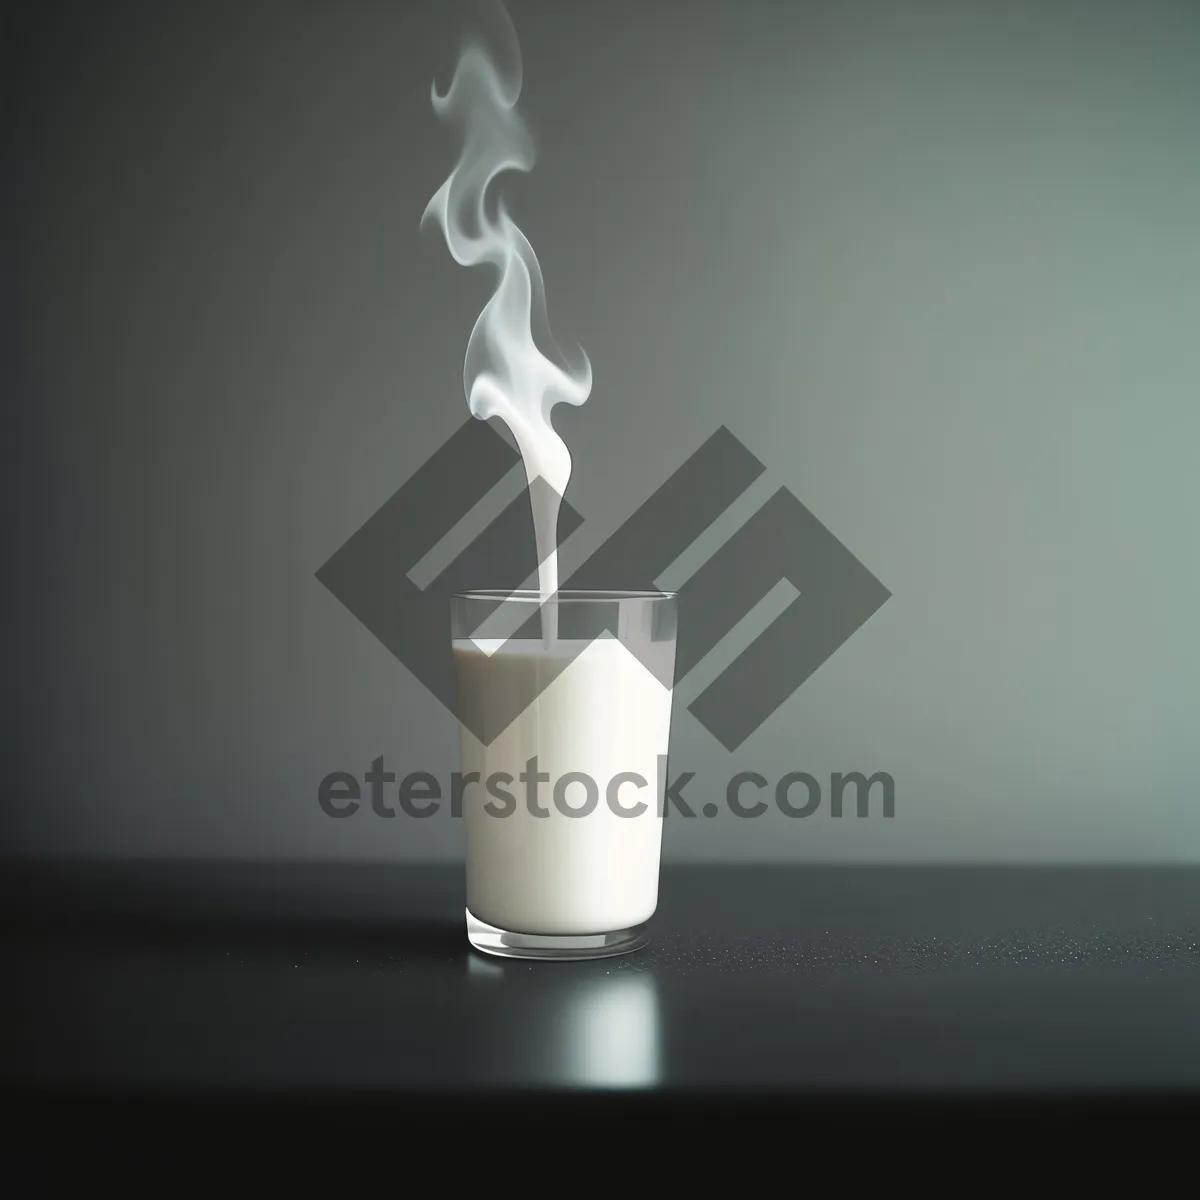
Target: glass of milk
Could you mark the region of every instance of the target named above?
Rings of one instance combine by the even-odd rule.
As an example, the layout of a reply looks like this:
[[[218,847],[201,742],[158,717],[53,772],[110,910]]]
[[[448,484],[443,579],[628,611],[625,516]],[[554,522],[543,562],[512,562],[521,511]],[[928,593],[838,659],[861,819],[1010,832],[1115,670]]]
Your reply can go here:
[[[452,597],[451,622],[462,760],[461,806],[466,838],[467,927],[470,943],[483,952],[517,958],[580,959],[625,953],[642,946],[657,900],[677,625],[675,594],[652,592],[560,591],[545,599],[538,591],[475,591]]]

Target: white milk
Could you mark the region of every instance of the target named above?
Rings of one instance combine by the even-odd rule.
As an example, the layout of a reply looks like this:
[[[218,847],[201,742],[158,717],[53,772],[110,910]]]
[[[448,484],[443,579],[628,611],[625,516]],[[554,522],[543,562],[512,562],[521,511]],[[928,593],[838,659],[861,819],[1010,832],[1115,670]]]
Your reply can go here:
[[[539,693],[537,679],[553,666],[553,657],[579,649],[561,641],[551,650],[539,642],[510,642],[490,655],[468,640],[454,644],[454,657],[460,704],[513,706],[515,697],[529,702],[522,713],[486,747],[460,724],[463,773],[478,772],[481,780],[464,791],[463,814],[466,837],[467,906],[475,917],[508,931],[552,935],[601,933],[644,923],[656,908],[662,829],[661,801],[664,787],[672,695],[620,642],[602,637],[588,645]],[[597,806],[584,816],[566,816],[553,803],[554,784],[570,772],[585,772],[597,784]],[[551,777],[535,786],[537,802],[549,815],[539,817],[528,810],[526,786],[519,778],[532,756],[538,757],[537,771]],[[639,816],[622,816],[613,811],[606,794],[614,777],[626,771],[640,775],[647,786],[625,781],[616,792],[618,803],[627,809],[645,803]],[[582,783],[572,783],[562,794],[568,807],[581,808],[588,796]],[[487,794],[488,777],[512,793],[512,805]],[[510,815],[491,815],[484,807],[489,801],[496,810]],[[502,772],[512,777],[511,785],[494,778]]]

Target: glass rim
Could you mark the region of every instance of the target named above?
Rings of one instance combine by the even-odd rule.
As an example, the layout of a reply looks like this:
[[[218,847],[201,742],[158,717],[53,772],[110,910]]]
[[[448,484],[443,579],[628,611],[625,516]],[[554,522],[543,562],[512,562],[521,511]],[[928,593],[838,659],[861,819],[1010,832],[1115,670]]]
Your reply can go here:
[[[640,600],[652,601],[673,600],[679,595],[675,591],[630,589],[626,590],[572,589],[567,588],[554,593],[544,599],[541,592],[536,589],[473,589],[452,593],[453,600],[504,601],[527,604],[578,603],[606,603]]]

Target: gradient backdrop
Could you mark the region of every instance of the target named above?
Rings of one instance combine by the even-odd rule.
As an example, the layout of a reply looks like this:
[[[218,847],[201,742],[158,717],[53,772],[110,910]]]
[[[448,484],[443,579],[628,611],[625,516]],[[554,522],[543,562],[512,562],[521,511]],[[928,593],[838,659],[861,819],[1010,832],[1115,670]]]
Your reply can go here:
[[[894,597],[733,756],[679,707],[671,765],[698,773],[686,795],[699,805],[735,770],[888,771],[896,778],[896,817],[669,821],[665,848],[672,859],[1200,860],[1200,5],[1181,3],[652,3],[513,3],[526,65],[523,105],[539,142],[539,165],[507,189],[513,211],[541,258],[554,330],[590,353],[597,382],[585,408],[555,414],[576,458],[570,498],[588,520],[567,562],[577,561],[722,422],[767,464],[764,486],[711,537],[712,549],[773,489],[786,485],[884,582]],[[454,3],[206,3],[24,4],[5,13],[4,482],[9,521],[3,849],[16,853],[432,858],[460,853],[457,821],[325,817],[316,804],[317,781],[334,769],[453,770],[458,752],[452,720],[315,579],[314,572],[463,420],[462,351],[491,282],[452,263],[436,231],[418,234],[418,218],[459,149],[428,104],[431,79],[446,83],[472,10]],[[727,662],[756,630],[742,627],[716,656]],[[685,701],[721,666],[715,659],[681,690]]]

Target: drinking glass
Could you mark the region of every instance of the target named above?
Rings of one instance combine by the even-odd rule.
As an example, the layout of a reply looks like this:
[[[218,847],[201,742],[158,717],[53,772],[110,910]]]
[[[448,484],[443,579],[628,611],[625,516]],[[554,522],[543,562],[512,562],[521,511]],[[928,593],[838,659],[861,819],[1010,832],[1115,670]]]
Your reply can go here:
[[[536,591],[471,591],[451,598],[451,629],[462,759],[461,812],[465,829],[468,939],[480,951],[517,958],[580,959],[625,953],[642,946],[657,900],[677,628],[676,595],[654,591],[566,591],[544,598]]]

